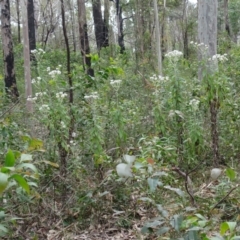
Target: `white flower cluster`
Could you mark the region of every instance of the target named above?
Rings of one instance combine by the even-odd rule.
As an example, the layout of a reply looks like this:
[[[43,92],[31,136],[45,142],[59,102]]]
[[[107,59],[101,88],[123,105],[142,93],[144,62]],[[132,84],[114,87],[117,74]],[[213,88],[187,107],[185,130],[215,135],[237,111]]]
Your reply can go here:
[[[47,95],[47,93],[45,92],[39,92],[35,94],[35,97],[42,97],[43,95]]]
[[[175,59],[176,60],[180,58],[183,54],[181,51],[175,50],[170,52],[169,51],[166,55],[165,53],[165,57]]]
[[[40,108],[39,106],[39,110],[42,111],[49,111],[50,109],[50,108],[47,104],[43,104]]]
[[[66,126],[64,122],[62,120],[60,123],[62,128],[66,128]]]
[[[110,85],[115,89],[113,90],[118,91],[120,87],[122,80],[110,80]]]
[[[168,81],[169,79],[169,77],[168,76],[164,77],[160,75],[157,76],[155,73],[154,75],[150,77],[150,80],[155,81]]]
[[[99,97],[98,93],[96,92],[94,92],[89,95],[84,96],[85,99],[87,100],[98,99]]]
[[[57,75],[60,75],[61,74],[61,70],[60,72],[59,68],[56,68],[56,69],[49,72],[48,74],[53,78]],[[49,69],[50,71],[50,68]],[[48,70],[48,69],[47,68],[47,70]]]
[[[41,54],[45,54],[45,51],[42,49],[41,48],[32,50],[31,51],[32,54],[36,54],[40,55]]]
[[[50,72],[51,68],[49,67],[47,67],[47,72]]]
[[[210,59],[209,57],[209,61],[213,61],[217,60],[221,62],[223,62],[228,61],[227,54],[226,53],[222,55],[220,54],[213,55]]]
[[[110,84],[113,86],[114,85],[120,85],[122,81],[123,80],[110,80]]]
[[[199,43],[191,41],[191,42],[189,43],[195,47],[200,48],[204,47],[204,48],[208,49],[208,45],[207,45],[203,43]]]
[[[68,96],[68,94],[63,92],[58,92],[60,93],[56,93],[56,98],[61,99],[62,99]]]
[[[76,132],[72,132],[72,137],[75,138],[77,137],[77,133]]]
[[[37,97],[28,96],[27,99],[27,101],[32,102],[36,101],[37,99]]]
[[[32,79],[31,83],[32,81],[32,84],[38,84],[36,85],[40,84],[41,78],[42,77],[37,77],[36,79]]]
[[[198,108],[198,104],[199,106],[200,101],[196,99],[191,99],[189,103],[190,106],[195,110],[199,109]]]

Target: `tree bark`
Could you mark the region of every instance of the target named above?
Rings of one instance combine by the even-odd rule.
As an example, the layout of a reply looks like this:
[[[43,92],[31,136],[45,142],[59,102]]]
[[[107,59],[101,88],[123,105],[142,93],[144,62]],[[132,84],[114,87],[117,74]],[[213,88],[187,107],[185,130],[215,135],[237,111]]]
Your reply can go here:
[[[91,67],[91,57],[89,56],[90,52],[89,41],[88,36],[87,25],[86,14],[85,1],[83,0],[78,0],[78,17],[79,27],[80,45],[80,49],[83,59],[83,66],[86,71],[87,74],[91,76],[94,76],[94,71]]]
[[[158,71],[159,75],[162,75],[162,60],[161,43],[161,38],[159,22],[158,11],[157,0],[154,0],[154,5],[155,21],[156,37],[156,47],[157,53],[158,67]]]
[[[18,36],[18,43],[21,43],[21,37],[20,22],[20,8],[19,1],[21,0],[16,0],[16,4],[17,18],[17,22]]]
[[[224,15],[225,29],[229,36],[231,36],[230,28],[229,23],[228,7],[228,0],[224,0]]]
[[[209,74],[216,72],[217,68],[217,62],[215,61],[207,62],[208,59],[213,56],[217,54],[217,17],[218,1],[216,0],[198,0],[198,42],[204,44],[199,49],[199,61],[205,64],[199,67],[199,79],[201,80],[203,77],[203,73],[204,71],[208,73]],[[207,50],[206,48],[205,46],[207,46]]]
[[[123,54],[125,50],[124,38],[123,27],[122,9],[122,7],[120,4],[120,1],[118,0],[116,0],[116,12],[117,18],[118,34],[118,42],[120,49],[120,53]]]
[[[28,18],[29,20],[28,15],[26,9],[27,9],[28,1],[29,0],[22,0],[23,18],[22,16],[23,33],[24,51],[24,67],[25,85],[25,93],[26,99],[31,96],[32,96],[32,86],[31,82],[30,63],[30,52],[29,48],[30,44],[29,41]],[[26,102],[26,106],[29,113],[32,113],[33,111],[33,104],[32,102],[27,100]]]
[[[106,47],[109,46],[108,39],[109,38],[106,38],[104,22],[102,17],[101,6],[101,1],[99,0],[92,0],[93,14],[94,23],[95,31],[96,42],[98,51],[100,51],[102,47]]]
[[[29,47],[30,51],[36,49],[36,43],[35,28],[35,24],[34,9],[34,5],[33,0],[28,0],[27,4],[27,8],[28,24],[29,43]],[[30,54],[31,60],[35,60],[34,55]]]
[[[4,66],[4,70],[5,78],[4,76],[6,94],[7,93],[14,100],[16,100],[19,96],[18,89],[17,89],[15,72],[14,67],[14,60],[13,45],[11,29],[10,9],[9,0],[3,0],[0,2],[1,6],[1,24],[2,42],[3,50]]]

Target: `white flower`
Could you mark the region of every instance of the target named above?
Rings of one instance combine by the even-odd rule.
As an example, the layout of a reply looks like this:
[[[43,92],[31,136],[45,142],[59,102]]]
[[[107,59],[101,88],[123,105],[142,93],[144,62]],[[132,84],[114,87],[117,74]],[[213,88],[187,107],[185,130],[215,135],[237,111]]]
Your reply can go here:
[[[68,94],[67,93],[59,92],[60,93],[56,93],[56,98],[61,99],[62,99],[68,96]]]
[[[168,52],[165,56],[168,58],[171,58],[175,60],[178,60],[183,54],[183,53],[177,50],[173,50],[175,51]]]
[[[62,120],[60,123],[62,127],[62,128],[66,128],[66,126],[64,122]]]
[[[47,72],[50,72],[50,67],[47,67]]]
[[[37,53],[37,49],[33,49],[32,51],[31,49],[31,53],[36,54]]]
[[[32,81],[32,84],[34,84],[38,82],[34,79],[32,79],[31,83]]]
[[[226,53],[222,55],[220,54],[213,55],[210,59],[209,57],[209,61],[213,61],[217,60],[221,62],[224,62],[228,60],[227,56],[226,58],[227,54]]]
[[[199,105],[200,101],[196,99],[191,99],[189,103],[189,104],[192,108],[193,110],[197,110]]]
[[[86,100],[97,99],[99,98],[99,96],[97,92],[94,92],[89,95],[84,96],[84,97]]]
[[[37,99],[37,97],[28,96],[27,99],[27,101],[32,102],[36,101]]]
[[[40,82],[41,78],[42,77],[37,77],[37,81],[38,79]]]
[[[120,85],[122,81],[123,80],[110,80],[110,84],[113,85]]]
[[[54,70],[53,69],[50,73],[49,71],[49,75],[53,78],[57,75],[60,75],[61,73],[62,72],[58,69]]]
[[[77,135],[74,131],[72,134],[73,139],[74,137],[75,139]]]
[[[36,97],[40,97],[44,95],[48,95],[47,94],[46,92],[39,92],[35,94]]]
[[[49,111],[50,109],[50,108],[47,104],[43,104],[40,108],[39,106],[39,110],[42,111]]]
[[[116,90],[114,91],[118,91],[120,87],[122,80],[110,80],[110,81],[111,86]]]

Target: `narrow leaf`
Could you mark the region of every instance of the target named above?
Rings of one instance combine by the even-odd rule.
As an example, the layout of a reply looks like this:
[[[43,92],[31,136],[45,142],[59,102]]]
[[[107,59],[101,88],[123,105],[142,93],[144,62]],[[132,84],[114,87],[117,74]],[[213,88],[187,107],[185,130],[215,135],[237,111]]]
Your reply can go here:
[[[6,155],[5,160],[5,164],[3,164],[7,167],[13,167],[15,163],[15,157],[13,151],[9,149]]]
[[[13,179],[18,182],[18,183],[28,194],[30,193],[30,189],[28,184],[26,180],[20,175],[19,174],[15,174],[11,176],[10,179]]]
[[[7,187],[8,183],[8,175],[4,173],[0,172],[0,197],[4,191]]]
[[[226,170],[226,174],[228,178],[232,181],[236,178],[236,173],[233,169],[229,168]]]
[[[30,161],[34,160],[32,158],[32,155],[30,154],[22,154],[20,160],[20,162]]]

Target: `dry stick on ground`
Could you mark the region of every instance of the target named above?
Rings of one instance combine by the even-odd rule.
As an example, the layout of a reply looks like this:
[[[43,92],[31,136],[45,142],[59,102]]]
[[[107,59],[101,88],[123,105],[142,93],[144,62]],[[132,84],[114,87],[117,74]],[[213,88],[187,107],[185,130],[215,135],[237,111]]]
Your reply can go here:
[[[196,201],[195,200],[193,191],[192,186],[192,182],[189,176],[189,175],[197,170],[202,163],[199,164],[193,169],[189,172],[187,173],[183,172],[179,167],[173,167],[172,170],[176,172],[181,176],[184,177],[185,181],[185,187],[187,192],[190,197],[191,202],[193,206],[197,207]]]
[[[223,201],[237,188],[239,187],[239,184],[238,184],[230,190],[223,198],[219,201],[211,208],[210,213],[214,210],[212,209],[214,209]]]
[[[4,112],[0,115],[0,119],[1,118],[6,114],[16,107],[18,105],[19,101],[19,98],[15,103]]]

